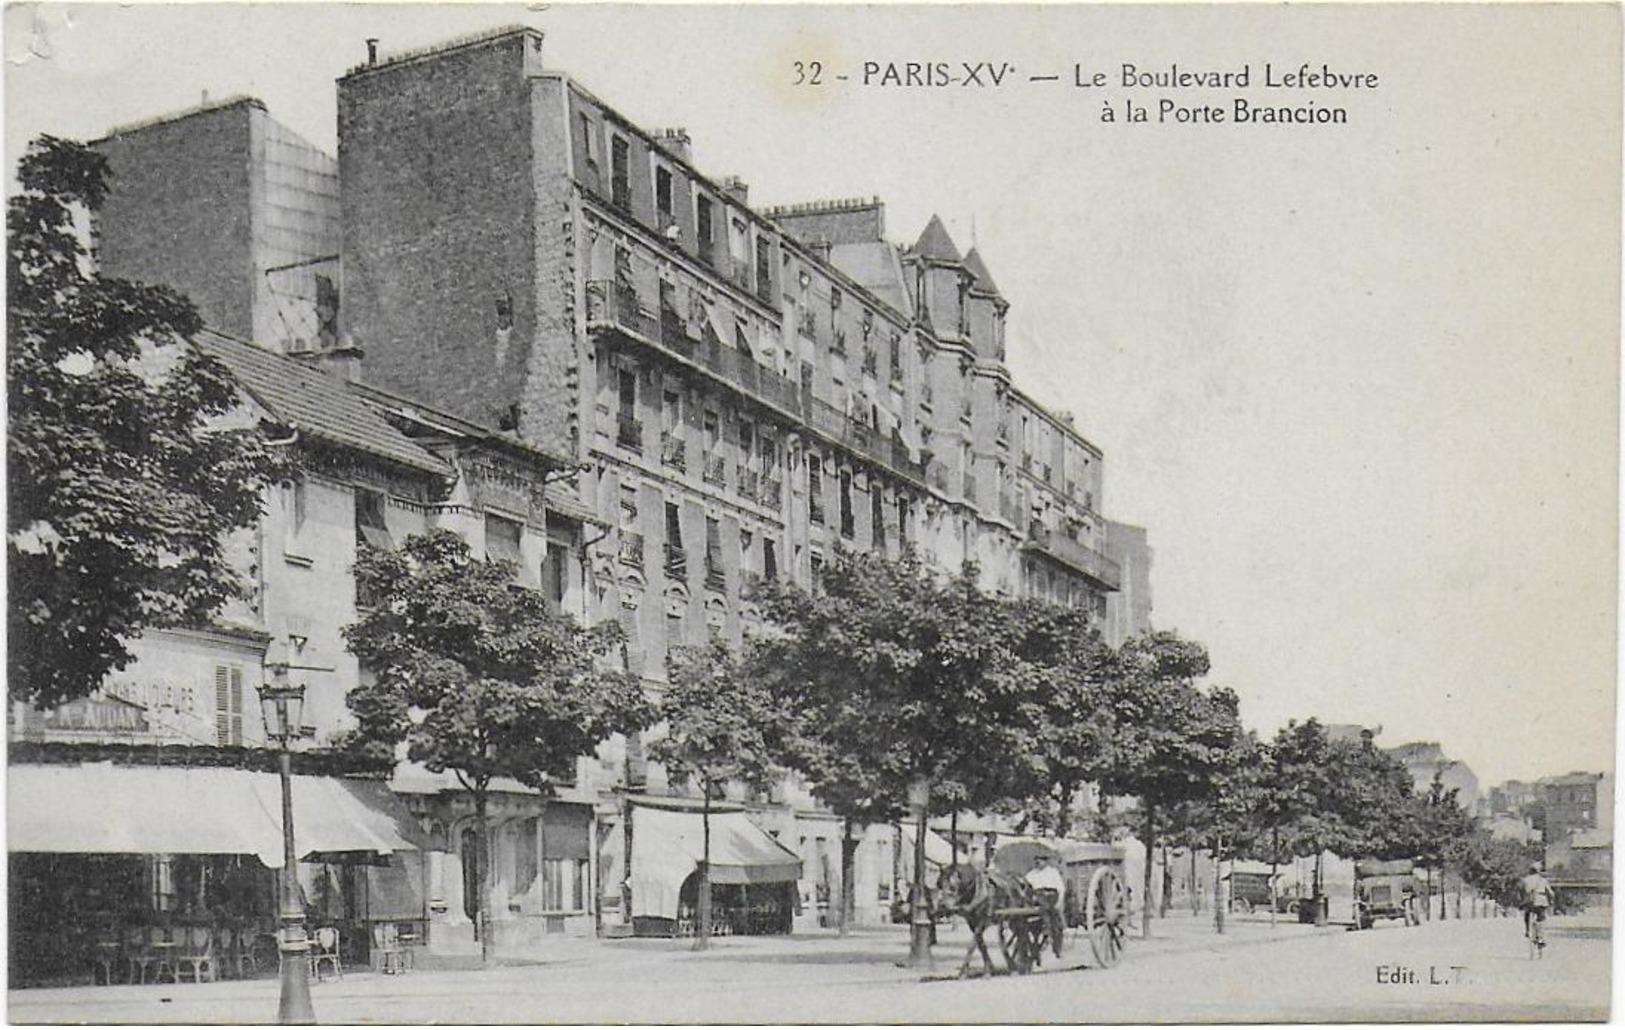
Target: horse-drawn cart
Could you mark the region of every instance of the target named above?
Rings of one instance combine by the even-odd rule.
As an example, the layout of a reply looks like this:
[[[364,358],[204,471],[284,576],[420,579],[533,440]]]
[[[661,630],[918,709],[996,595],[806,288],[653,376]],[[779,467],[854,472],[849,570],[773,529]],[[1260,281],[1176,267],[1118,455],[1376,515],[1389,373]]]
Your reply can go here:
[[[1123,849],[1105,845],[1018,837],[995,850],[991,869],[959,863],[944,870],[937,891],[939,911],[963,916],[973,935],[959,974],[967,975],[971,957],[979,948],[986,974],[994,972],[983,936],[988,927],[993,926],[1008,970],[1023,975],[1041,964],[1044,949],[1051,948],[1058,959],[1064,952],[1060,926],[1077,930],[1086,938],[1098,966],[1111,967],[1118,963],[1127,926],[1127,896],[1122,877]],[[1059,867],[1065,887],[1061,911],[1057,914],[1024,877],[1042,853]]]

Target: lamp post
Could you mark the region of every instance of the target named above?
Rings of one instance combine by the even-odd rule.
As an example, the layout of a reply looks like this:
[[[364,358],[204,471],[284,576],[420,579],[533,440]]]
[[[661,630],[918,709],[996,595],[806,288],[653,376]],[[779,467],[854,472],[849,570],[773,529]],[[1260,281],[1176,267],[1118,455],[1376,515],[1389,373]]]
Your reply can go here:
[[[272,677],[271,683],[260,688],[259,697],[267,737],[278,745],[278,765],[281,793],[284,857],[280,881],[280,926],[279,930],[280,996],[277,1023],[284,1025],[308,1025],[316,1023],[309,987],[308,947],[297,879],[291,780],[291,746],[294,738],[301,735],[301,717],[305,686],[288,683],[288,663],[267,661],[265,667]]]

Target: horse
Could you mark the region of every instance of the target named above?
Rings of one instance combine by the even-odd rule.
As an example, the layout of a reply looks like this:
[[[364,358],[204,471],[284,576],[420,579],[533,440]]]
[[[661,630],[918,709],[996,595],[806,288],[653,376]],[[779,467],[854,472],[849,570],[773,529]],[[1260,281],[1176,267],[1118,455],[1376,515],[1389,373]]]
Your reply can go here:
[[[983,935],[988,926],[997,924],[1001,921],[996,913],[1005,909],[1038,907],[1040,903],[1030,885],[1024,880],[995,869],[956,863],[943,868],[938,880],[936,893],[937,913],[962,916],[971,930],[972,939],[960,967],[959,977],[967,977],[971,955],[979,949],[984,967],[984,975],[992,976],[993,968]],[[1007,967],[1012,965],[1008,949],[1003,949]],[[1034,946],[1033,953],[1041,952],[1041,946]]]

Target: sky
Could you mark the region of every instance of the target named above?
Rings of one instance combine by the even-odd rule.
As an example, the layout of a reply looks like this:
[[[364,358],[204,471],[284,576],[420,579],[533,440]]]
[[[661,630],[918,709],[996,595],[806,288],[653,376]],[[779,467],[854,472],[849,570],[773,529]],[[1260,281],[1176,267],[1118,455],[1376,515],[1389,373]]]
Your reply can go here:
[[[1206,644],[1214,681],[1237,690],[1246,722],[1267,736],[1291,718],[1380,726],[1379,744],[1435,739],[1484,784],[1613,766],[1615,729],[1620,237],[1620,12],[1605,5],[716,7],[136,5],[7,7],[5,126],[8,171],[26,141],[41,132],[79,138],[237,93],[260,97],[274,117],[330,153],[336,150],[335,79],[365,59],[368,36],[387,55],[514,23],[544,31],[544,59],[645,128],[686,126],[702,173],[743,176],[757,205],[876,194],[885,200],[888,236],[910,243],[936,212],[963,251],[976,244],[1010,305],[1009,362],[1018,384],[1046,406],[1074,413],[1078,430],[1106,452],[1104,513],[1149,530],[1155,624]],[[1236,99],[1254,106],[1344,110],[1336,124],[1236,124]],[[1124,86],[1125,64],[1151,76],[1248,71],[1246,84]],[[904,86],[908,61],[935,79],[977,66],[979,85]]]

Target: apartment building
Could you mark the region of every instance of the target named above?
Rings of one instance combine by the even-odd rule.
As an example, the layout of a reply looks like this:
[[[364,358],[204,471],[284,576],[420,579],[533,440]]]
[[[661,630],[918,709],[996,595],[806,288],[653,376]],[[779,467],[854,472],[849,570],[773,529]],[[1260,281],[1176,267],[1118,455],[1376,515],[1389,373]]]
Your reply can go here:
[[[837,548],[921,552],[947,571],[973,561],[986,588],[1086,607],[1115,635],[1147,627],[1150,553],[1141,530],[1115,549],[1102,511],[1104,455],[1062,413],[1046,410],[1013,382],[1005,360],[1008,305],[980,252],[962,253],[938,218],[906,245],[889,240],[879,199],[849,199],[753,210],[745,183],[698,172],[685,131],[641,129],[543,60],[541,34],[519,28],[362,65],[338,80],[340,148],[336,163],[272,120],[258,100],[236,99],[118,131],[98,143],[117,173],[100,225],[107,273],[172,285],[195,298],[236,371],[304,416],[291,419],[312,447],[320,408],[336,388],[419,460],[418,479],[381,476],[321,445],[321,462],[274,493],[252,564],[273,585],[243,665],[296,642],[320,681],[306,720],[326,740],[347,724],[343,696],[361,675],[338,633],[354,616],[354,590],[326,584],[358,546],[388,546],[429,525],[453,526],[480,552],[517,561],[521,580],[587,621],[619,619],[631,639],[622,659],[658,692],[670,648],[718,637],[738,645],[760,622],[747,589],[759,577],[809,583]],[[689,849],[693,814],[634,740],[611,740],[581,764],[574,789],[548,802],[515,784],[500,802],[490,890],[502,948],[604,922],[674,927],[693,878],[650,848]],[[839,825],[790,783],[769,799],[736,794],[720,847],[758,858],[783,845],[795,856],[743,874],[776,927],[800,891],[807,920],[839,902]],[[468,809],[450,782],[404,766],[391,782],[427,835],[422,904],[437,946],[471,946]],[[893,827],[865,827],[857,856],[856,909],[860,920],[881,920],[912,854]],[[313,555],[313,524],[337,532]]]
[[[543,60],[542,34],[521,28],[360,65],[338,81],[343,283],[340,335],[367,350],[366,379],[483,425],[501,427],[586,466],[577,500],[611,526],[588,554],[589,616],[625,624],[628,665],[658,690],[670,648],[718,637],[737,645],[759,621],[747,588],[758,577],[808,583],[840,546],[892,554],[914,547],[947,570],[973,561],[986,588],[1080,605],[1102,618],[1123,577],[1105,538],[1102,451],[1013,383],[1006,361],[1007,304],[980,252],[963,253],[937,218],[906,246],[887,240],[884,205],[875,198],[752,209],[746,183],[699,172],[686,131],[643,129]],[[809,816],[780,835],[812,871],[834,845],[805,795],[784,798]],[[634,740],[608,751],[600,773],[657,791]],[[861,914],[873,917],[889,884],[866,882],[862,871],[888,868],[886,842],[872,842],[877,855],[859,855]],[[617,866],[603,871],[606,884],[625,876]]]

